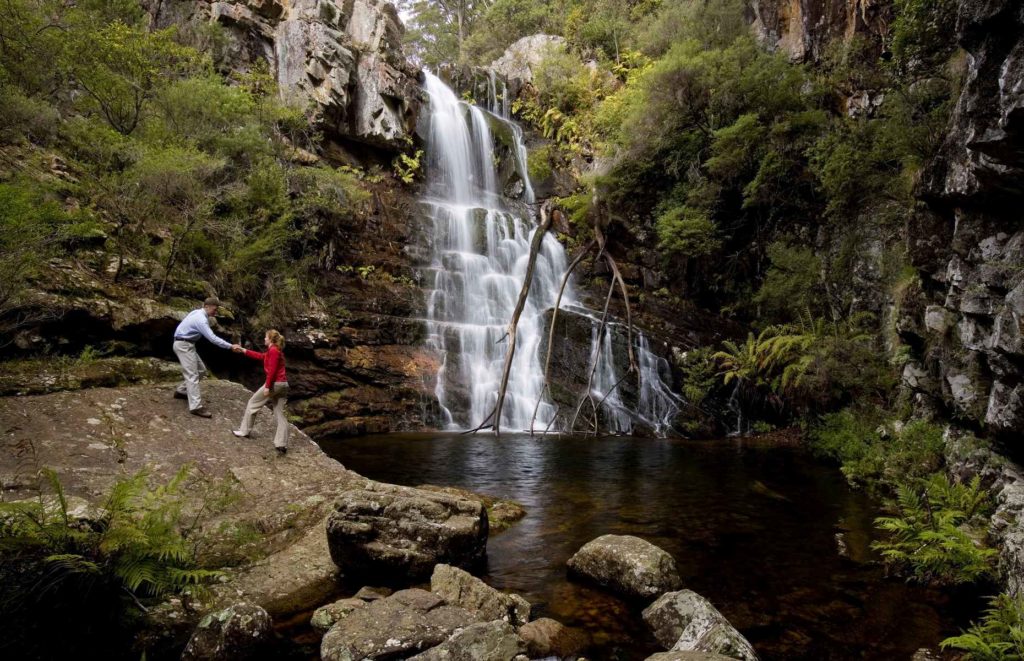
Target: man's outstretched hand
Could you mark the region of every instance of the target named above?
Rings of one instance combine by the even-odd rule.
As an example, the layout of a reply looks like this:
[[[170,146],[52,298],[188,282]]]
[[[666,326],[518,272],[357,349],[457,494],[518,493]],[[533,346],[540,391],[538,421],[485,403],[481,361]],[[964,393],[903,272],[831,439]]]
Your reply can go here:
[[[236,353],[244,353],[245,350],[241,345],[237,344],[233,344],[231,348],[232,351]]]

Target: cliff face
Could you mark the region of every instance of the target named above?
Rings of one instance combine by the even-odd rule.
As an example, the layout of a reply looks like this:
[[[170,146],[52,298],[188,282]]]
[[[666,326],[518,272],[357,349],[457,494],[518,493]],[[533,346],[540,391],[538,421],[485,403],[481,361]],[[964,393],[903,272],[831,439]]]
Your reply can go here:
[[[1024,223],[1020,211],[1024,194],[1024,6],[1013,0],[963,0],[957,17],[958,41],[967,54],[967,76],[940,153],[924,171],[917,194],[926,204],[912,219],[906,233],[910,254],[923,279],[914,322],[904,333],[921,348],[920,360],[907,366],[904,380],[918,394],[920,402],[946,405],[954,413],[1001,435],[1024,432]]]
[[[403,26],[393,5],[382,0],[257,0],[217,1],[147,0],[147,8],[154,24],[159,27],[174,25],[196,30],[212,23],[218,26],[223,42],[215,45],[222,66],[244,72],[260,60],[266,61],[283,94],[296,98],[301,105],[314,104],[327,139],[350,140],[391,150],[402,149],[413,132],[420,96],[419,71],[406,60],[402,50]]]
[[[866,36],[870,42],[879,42],[886,34],[888,24],[892,17],[892,0],[751,0],[749,7],[753,30],[763,44],[770,49],[785,52],[792,61],[820,61],[826,53],[829,46],[836,41],[850,42],[855,36]]]

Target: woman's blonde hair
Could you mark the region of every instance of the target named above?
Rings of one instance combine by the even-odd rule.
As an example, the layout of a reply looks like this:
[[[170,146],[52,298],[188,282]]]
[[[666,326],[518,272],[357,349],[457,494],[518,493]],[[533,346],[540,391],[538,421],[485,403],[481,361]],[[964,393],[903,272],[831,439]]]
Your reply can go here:
[[[281,350],[283,350],[285,343],[285,339],[281,333],[274,329],[269,329],[266,334],[270,341],[270,343],[276,346]]]

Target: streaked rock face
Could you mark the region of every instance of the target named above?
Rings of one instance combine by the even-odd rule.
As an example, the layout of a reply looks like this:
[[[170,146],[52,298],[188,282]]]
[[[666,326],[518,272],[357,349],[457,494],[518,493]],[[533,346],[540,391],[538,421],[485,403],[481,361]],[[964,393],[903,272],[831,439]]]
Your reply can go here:
[[[407,61],[401,47],[404,28],[393,5],[382,0],[228,0],[170,4],[153,0],[148,3],[152,20],[158,27],[177,25],[189,30],[199,30],[211,22],[219,27],[224,41],[213,47],[222,67],[246,72],[260,60],[266,61],[283,94],[304,106],[310,103],[328,138],[350,140],[394,151],[404,147],[414,128],[420,96],[418,70]]]
[[[939,154],[923,171],[916,194],[928,204],[913,215],[906,232],[911,259],[922,274],[918,329],[908,332],[908,340],[923,347],[919,363],[912,370],[928,377],[904,384],[923,402],[944,407],[1001,435],[1019,434],[1024,428],[1024,234],[1019,208],[1024,198],[1024,29],[1024,9],[1014,0],[961,0],[957,18],[957,40],[967,54],[965,81]]]
[[[753,0],[750,4],[750,10],[753,15],[752,28],[760,41],[770,49],[784,51],[792,61],[819,61],[824,55],[828,46],[838,40],[849,42],[857,35],[866,35],[876,40],[883,35],[892,16],[892,0]]]

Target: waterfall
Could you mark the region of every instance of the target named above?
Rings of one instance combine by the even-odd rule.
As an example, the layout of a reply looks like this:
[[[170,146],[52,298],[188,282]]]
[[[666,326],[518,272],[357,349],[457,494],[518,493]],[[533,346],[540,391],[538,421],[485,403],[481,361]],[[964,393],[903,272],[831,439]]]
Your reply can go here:
[[[496,147],[492,126],[508,132],[514,166],[524,185],[523,200],[531,204],[535,197],[527,170],[527,153],[521,128],[509,118],[508,90],[502,86],[500,96],[495,76],[490,76],[486,109],[462,102],[439,78],[427,72],[425,88],[429,98],[425,194],[421,205],[432,223],[431,241],[433,286],[427,298],[427,344],[441,356],[435,392],[449,428],[471,428],[481,423],[494,407],[507,348],[506,332],[524,280],[535,223],[501,195],[494,155]],[[544,385],[541,346],[546,342],[544,313],[552,308],[568,264],[563,246],[549,233],[543,239],[526,305],[519,319],[516,351],[508,382],[501,426],[509,430],[528,429]],[[592,321],[591,361],[595,401],[604,401],[603,414],[611,431],[629,434],[635,419],[663,434],[678,409],[673,407],[677,399],[666,386],[667,362],[650,352],[646,338],[637,336],[639,406],[630,411],[616,386],[623,378],[616,367],[612,349],[613,323],[598,337],[599,323]],[[556,407],[545,397],[537,410],[536,428],[544,429],[555,422]],[[570,280],[560,305],[592,316],[579,302]]]

